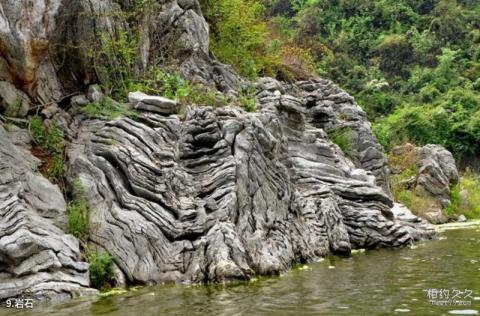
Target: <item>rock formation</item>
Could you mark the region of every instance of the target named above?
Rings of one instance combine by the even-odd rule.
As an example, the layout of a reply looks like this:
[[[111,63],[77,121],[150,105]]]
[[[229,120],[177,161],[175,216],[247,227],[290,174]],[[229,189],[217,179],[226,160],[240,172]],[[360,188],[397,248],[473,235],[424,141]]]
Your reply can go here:
[[[89,84],[111,79],[95,70],[95,65],[108,67],[109,60],[94,59],[91,54],[109,39],[120,33],[130,31],[124,14],[135,4],[131,1],[95,0],[27,0],[23,2],[9,0],[0,2],[0,102],[0,108],[12,105],[11,96],[17,96],[23,103],[18,115],[23,116],[27,113],[27,109],[35,104],[43,104],[62,101],[64,96],[79,92]],[[231,67],[220,63],[209,52],[208,25],[204,19],[197,1],[162,0],[152,2],[150,7],[145,7],[142,20],[137,22],[141,33],[139,42],[142,58],[141,68],[145,69],[152,64],[158,65],[175,63],[184,76],[194,81],[210,85],[224,92],[237,90],[243,80],[234,73]]]
[[[405,189],[412,191],[416,195],[424,198],[431,202],[425,213],[426,218],[433,223],[439,223],[446,222],[447,218],[442,213],[442,209],[449,205],[451,196],[450,187],[458,183],[459,177],[454,158],[450,152],[441,146],[431,144],[421,147],[416,147],[410,144],[406,144],[393,149],[390,158],[393,174],[401,174],[413,169],[415,173],[403,181],[399,185]]]
[[[101,34],[112,34],[128,30],[128,23],[119,11],[128,9],[133,1],[89,0],[68,1],[53,0],[25,1],[28,6],[11,0],[0,3],[0,96],[11,104],[15,94],[20,97],[18,117],[39,103],[45,117],[58,121],[70,142],[67,147],[66,177],[70,184],[80,181],[91,211],[89,243],[114,255],[119,278],[131,284],[153,284],[170,281],[189,283],[221,282],[233,279],[248,279],[255,274],[277,274],[297,263],[314,261],[329,253],[348,254],[355,248],[397,247],[435,236],[431,227],[391,200],[388,184],[388,174],[382,149],[373,135],[365,114],[348,94],[329,81],[318,79],[287,84],[268,78],[260,79],[256,85],[257,113],[249,113],[232,106],[221,108],[188,106],[182,115],[175,114],[179,104],[163,98],[131,93],[129,108],[139,112],[135,119],[121,117],[111,121],[89,119],[78,110],[101,95],[93,86],[87,94],[71,97],[71,93],[84,92],[89,84],[106,79],[94,69],[89,51],[97,45]],[[60,298],[89,293],[88,263],[82,262],[78,240],[65,233],[65,202],[60,190],[37,173],[38,162],[26,150],[20,140],[0,129],[0,299],[27,294],[37,298]],[[195,0],[162,0],[154,3],[155,8],[141,18],[140,68],[175,60],[184,77],[220,90],[234,98],[242,88],[244,80],[212,56],[208,48],[208,27]],[[346,133],[351,149],[348,153],[332,142],[334,133]]]
[[[32,296],[38,299],[58,299],[87,294],[97,292],[89,288],[88,269],[88,264],[81,261],[79,242],[73,236],[65,234],[66,224],[66,204],[59,189],[36,172],[38,161],[20,147],[13,145],[6,131],[0,125],[0,301],[9,298],[24,295]]]
[[[184,117],[141,111],[137,121],[125,118],[107,122],[77,119],[78,135],[68,152],[72,170],[70,181],[81,180],[93,212],[91,238],[94,243],[110,251],[129,283],[155,283],[168,281],[193,282],[221,281],[238,278],[247,279],[253,274],[276,274],[286,270],[296,263],[313,261],[329,253],[348,254],[352,248],[369,248],[401,246],[433,235],[433,231],[421,220],[410,221],[394,217],[392,199],[376,184],[375,177],[354,165],[328,137],[324,130],[318,127],[315,115],[320,107],[331,108],[329,93],[337,93],[337,88],[332,83],[322,80],[303,82],[278,90],[264,87],[282,84],[270,79],[264,79],[259,86],[257,113],[246,113],[234,108],[191,107],[187,109]],[[309,108],[314,96],[315,109]],[[343,105],[347,114],[352,110]],[[286,93],[291,89],[296,95]]]

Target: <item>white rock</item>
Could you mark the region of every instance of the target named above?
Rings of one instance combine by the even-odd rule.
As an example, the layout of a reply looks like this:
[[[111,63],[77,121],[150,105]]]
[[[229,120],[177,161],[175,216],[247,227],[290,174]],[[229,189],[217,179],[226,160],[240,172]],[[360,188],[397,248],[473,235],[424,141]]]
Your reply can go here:
[[[177,112],[179,106],[177,102],[173,100],[164,97],[158,96],[151,96],[138,91],[129,93],[128,98],[128,102],[135,104],[134,107],[135,109],[164,114],[172,114]]]

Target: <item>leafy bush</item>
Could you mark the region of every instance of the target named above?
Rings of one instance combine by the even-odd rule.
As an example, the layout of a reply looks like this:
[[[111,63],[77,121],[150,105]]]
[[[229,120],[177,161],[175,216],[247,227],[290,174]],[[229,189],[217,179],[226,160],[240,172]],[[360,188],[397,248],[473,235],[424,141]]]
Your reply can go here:
[[[262,47],[267,39],[267,30],[266,25],[261,19],[264,9],[262,5],[259,1],[251,0],[224,0],[220,1],[208,0],[203,0],[201,3],[204,13],[211,26],[211,48],[215,54],[219,59],[232,65],[242,74],[251,78],[255,77],[259,71],[261,53]]]
[[[88,240],[90,228],[90,209],[89,209],[82,184],[78,178],[74,185],[74,197],[72,201],[68,204],[67,208],[67,212],[69,228],[69,233],[80,239],[81,241],[85,242]]]
[[[94,62],[94,68],[98,77],[103,87],[108,94],[121,99],[127,96],[128,92],[135,90],[134,87],[137,77],[136,69],[139,56],[139,45],[138,34],[134,34],[120,30],[112,35],[107,33],[98,34],[99,45],[91,50],[90,54]]]
[[[451,215],[455,214],[458,215],[462,214],[471,219],[476,219],[480,218],[480,177],[472,172],[468,171],[460,177],[459,183],[451,188],[451,203],[446,209],[448,214]]]
[[[39,116],[32,116],[29,121],[29,129],[33,142],[43,151],[42,158],[43,162],[46,167],[44,170],[47,177],[55,181],[59,181],[64,171],[64,151],[65,143],[63,131],[56,122],[51,123],[49,127],[45,126],[42,120]]]
[[[201,5],[211,29],[211,49],[220,60],[231,65],[241,74],[252,79],[258,75],[278,77],[282,76],[284,80],[297,75],[304,76],[314,69],[309,50],[290,41],[294,34],[286,30],[285,19],[273,19],[267,22],[264,18],[265,6],[261,0],[201,0]]]
[[[404,69],[408,64],[412,62],[413,57],[412,53],[413,49],[411,45],[408,41],[405,36],[396,34],[394,35],[389,35],[384,38],[382,42],[377,48],[378,53],[380,57],[380,69],[386,73],[390,75],[395,75],[406,76],[409,74]]]
[[[35,144],[39,145],[43,143],[44,131],[43,123],[42,119],[38,116],[32,116],[29,121],[29,130],[33,140]]]
[[[394,199],[399,202],[403,204],[412,211],[415,215],[419,216],[423,216],[426,212],[436,205],[435,201],[430,198],[423,196],[418,196],[412,191],[404,189],[405,190],[400,190],[395,192]]]
[[[334,132],[330,135],[330,139],[337,145],[338,145],[343,152],[346,156],[347,157],[351,157],[352,155],[353,150],[351,142],[351,130],[349,129],[344,129],[346,130],[342,130]]]
[[[114,278],[113,268],[114,258],[108,252],[104,252],[100,253],[96,251],[88,254],[89,269],[90,279],[90,285],[95,288],[99,289],[109,287]]]

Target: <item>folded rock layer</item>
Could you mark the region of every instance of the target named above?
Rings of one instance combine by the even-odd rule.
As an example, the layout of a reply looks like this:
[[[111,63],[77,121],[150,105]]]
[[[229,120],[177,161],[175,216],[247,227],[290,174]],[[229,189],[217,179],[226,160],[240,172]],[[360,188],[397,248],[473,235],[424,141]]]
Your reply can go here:
[[[378,178],[351,162],[321,127],[316,112],[345,112],[344,119],[352,111],[361,111],[351,99],[343,100],[347,95],[336,96],[337,102],[327,95],[335,87],[329,81],[315,80],[287,86],[270,79],[263,79],[259,88],[257,113],[247,113],[235,108],[192,107],[186,109],[184,117],[141,111],[138,119],[120,118],[110,122],[91,120],[80,121],[77,138],[68,151],[71,168],[70,182],[81,180],[92,211],[91,238],[94,243],[109,251],[128,282],[149,284],[172,281],[190,283],[247,279],[256,274],[277,274],[297,263],[314,261],[329,253],[347,254],[354,248],[396,247],[409,244],[418,239],[430,238],[435,234],[429,225],[403,210],[392,213],[393,202],[386,191],[377,185]],[[369,133],[371,142],[376,142],[368,126],[357,120],[350,123],[353,133]],[[268,89],[265,85],[284,87]]]
[[[18,147],[13,145],[4,129],[0,125],[0,301],[20,296],[25,297],[33,297],[37,299],[59,299],[94,293],[97,291],[89,288],[88,264],[80,260],[79,242],[75,237],[65,234],[66,216],[65,211],[66,205],[60,190],[35,172],[38,162],[35,158]]]

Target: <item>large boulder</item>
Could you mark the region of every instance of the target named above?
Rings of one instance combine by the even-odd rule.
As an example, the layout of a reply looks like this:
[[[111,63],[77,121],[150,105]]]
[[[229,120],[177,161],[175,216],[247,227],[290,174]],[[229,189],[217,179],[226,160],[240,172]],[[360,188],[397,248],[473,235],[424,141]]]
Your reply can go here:
[[[422,196],[429,197],[435,200],[439,206],[444,207],[448,205],[450,201],[450,187],[458,182],[459,176],[454,157],[448,150],[439,145],[430,144],[422,147],[416,147],[410,143],[404,145],[395,147],[392,151],[390,157],[390,162],[393,174],[399,174],[409,169],[416,171],[411,179],[407,179],[409,189]]]
[[[450,202],[451,193],[450,191],[450,187],[458,182],[459,178],[455,160],[450,152],[444,148],[438,145],[429,144],[420,148],[416,149],[418,176],[417,176],[415,189],[418,194],[433,196],[439,203],[443,207],[447,206]]]
[[[323,129],[313,125],[312,97],[324,95],[329,83],[316,80],[295,85],[296,94],[287,94],[288,87],[279,84],[280,89],[263,89],[257,97],[258,113],[247,113],[231,107],[213,109],[208,107],[187,108],[184,117],[142,111],[136,120],[121,118],[108,122],[76,119],[74,125],[78,126],[78,136],[67,150],[70,163],[69,182],[82,181],[91,210],[92,242],[109,251],[128,282],[149,284],[173,281],[189,283],[246,279],[255,274],[278,274],[298,262],[314,261],[330,253],[348,254],[354,248],[396,247],[410,244],[416,240],[434,237],[434,231],[423,221],[413,216],[396,216],[392,209],[393,201],[370,173],[360,169],[346,157]]]
[[[405,144],[394,148],[391,153],[389,159],[391,168],[393,175],[393,179],[400,179],[395,185],[398,189],[407,190],[420,198],[422,205],[425,209],[419,211],[431,222],[436,224],[445,222],[449,219],[444,215],[442,210],[450,204],[451,194],[450,188],[458,182],[459,176],[454,157],[450,152],[441,146],[431,144],[421,147],[417,147],[411,144]]]
[[[10,298],[21,297],[56,300],[87,294],[92,294],[97,291],[89,288],[88,264],[80,260],[80,252],[78,239],[64,233],[66,222],[66,204],[58,187],[53,185],[40,175],[35,172],[39,162],[25,150],[12,144],[6,131],[0,125],[0,301]]]

